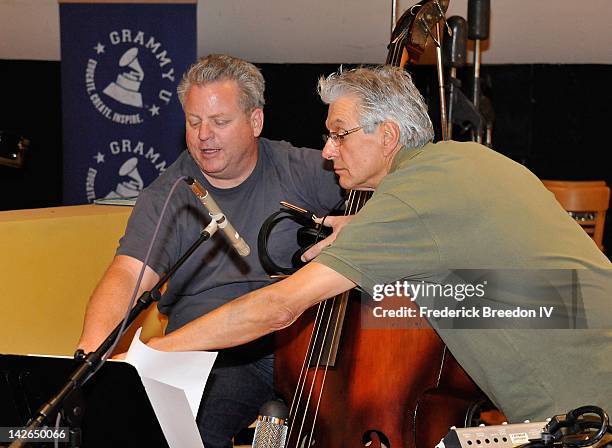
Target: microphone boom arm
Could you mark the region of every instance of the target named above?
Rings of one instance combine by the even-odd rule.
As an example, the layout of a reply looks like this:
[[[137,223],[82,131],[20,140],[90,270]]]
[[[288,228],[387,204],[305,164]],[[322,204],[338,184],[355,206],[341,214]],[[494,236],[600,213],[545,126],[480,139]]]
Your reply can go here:
[[[243,238],[239,234],[232,225],[207,190],[193,178],[188,177],[184,179],[192,191],[208,211],[213,221],[217,222],[218,226],[222,231],[239,255],[245,257],[250,254],[250,248]]]

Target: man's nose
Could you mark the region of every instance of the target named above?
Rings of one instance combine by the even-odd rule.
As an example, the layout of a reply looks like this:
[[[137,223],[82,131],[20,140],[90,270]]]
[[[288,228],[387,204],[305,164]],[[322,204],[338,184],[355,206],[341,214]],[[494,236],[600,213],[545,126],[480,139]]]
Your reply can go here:
[[[328,139],[325,144],[322,151],[322,157],[328,160],[332,160],[334,158],[338,156],[338,149],[333,143],[331,139]]]
[[[204,122],[200,124],[198,131],[198,138],[201,140],[207,140],[211,138],[213,134],[209,125]]]

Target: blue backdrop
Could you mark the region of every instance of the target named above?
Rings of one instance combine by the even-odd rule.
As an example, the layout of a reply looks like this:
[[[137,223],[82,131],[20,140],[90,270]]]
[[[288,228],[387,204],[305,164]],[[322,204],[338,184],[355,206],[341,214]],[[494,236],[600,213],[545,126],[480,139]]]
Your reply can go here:
[[[63,200],[65,204],[84,204],[100,198],[115,198],[134,197],[174,161],[184,146],[184,119],[175,89],[183,73],[196,58],[196,4],[77,4],[65,3],[60,5],[63,154]]]

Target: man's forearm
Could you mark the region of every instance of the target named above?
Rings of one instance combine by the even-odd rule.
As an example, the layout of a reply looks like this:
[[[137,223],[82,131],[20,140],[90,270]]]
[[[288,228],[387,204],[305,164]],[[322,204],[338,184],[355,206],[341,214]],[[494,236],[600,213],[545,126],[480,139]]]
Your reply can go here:
[[[86,352],[95,351],[120,321],[124,314],[129,300],[129,295],[126,300],[119,301],[112,299],[116,294],[108,295],[102,290],[97,290],[91,298],[86,311],[82,333],[78,346]],[[127,296],[121,295],[125,298]]]
[[[311,263],[292,276],[282,281],[243,296],[189,323],[175,331],[161,338],[155,338],[148,343],[153,348],[164,351],[177,351],[210,350],[226,348],[244,344],[274,331],[287,327],[309,307],[322,300],[340,293],[353,287],[354,283],[332,270],[317,263]]]
[[[253,292],[239,298],[219,308],[160,338],[153,338],[148,344],[153,348],[163,351],[179,351],[214,350],[232,347],[246,343],[279,329],[286,327],[294,320],[293,313],[276,309],[272,312],[271,309],[277,307],[279,301],[273,287],[267,287]]]
[[[87,352],[95,350],[118,324],[124,316],[136,282],[138,269],[141,263],[134,259],[124,258],[115,259],[96,288],[87,306],[82,333],[78,346]],[[155,280],[155,275],[151,276],[151,270],[145,277],[139,292],[149,288],[149,284]]]

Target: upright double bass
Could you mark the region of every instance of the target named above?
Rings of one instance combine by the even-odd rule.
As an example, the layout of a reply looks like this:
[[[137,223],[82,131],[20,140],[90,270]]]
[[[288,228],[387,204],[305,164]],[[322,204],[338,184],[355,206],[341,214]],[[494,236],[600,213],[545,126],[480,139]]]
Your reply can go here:
[[[482,393],[458,364],[435,332],[424,319],[412,329],[378,328],[364,329],[362,325],[362,305],[359,295],[350,292],[325,301],[307,311],[292,326],[276,334],[275,382],[277,390],[290,405],[288,434],[286,447],[336,447],[433,448],[448,431],[451,425],[463,426],[471,406],[483,398]],[[424,0],[411,8],[400,18],[391,40],[387,63],[399,66],[417,59],[424,50],[427,38],[446,11],[448,0]],[[369,197],[369,192],[351,191],[348,196],[347,215],[356,213]]]

